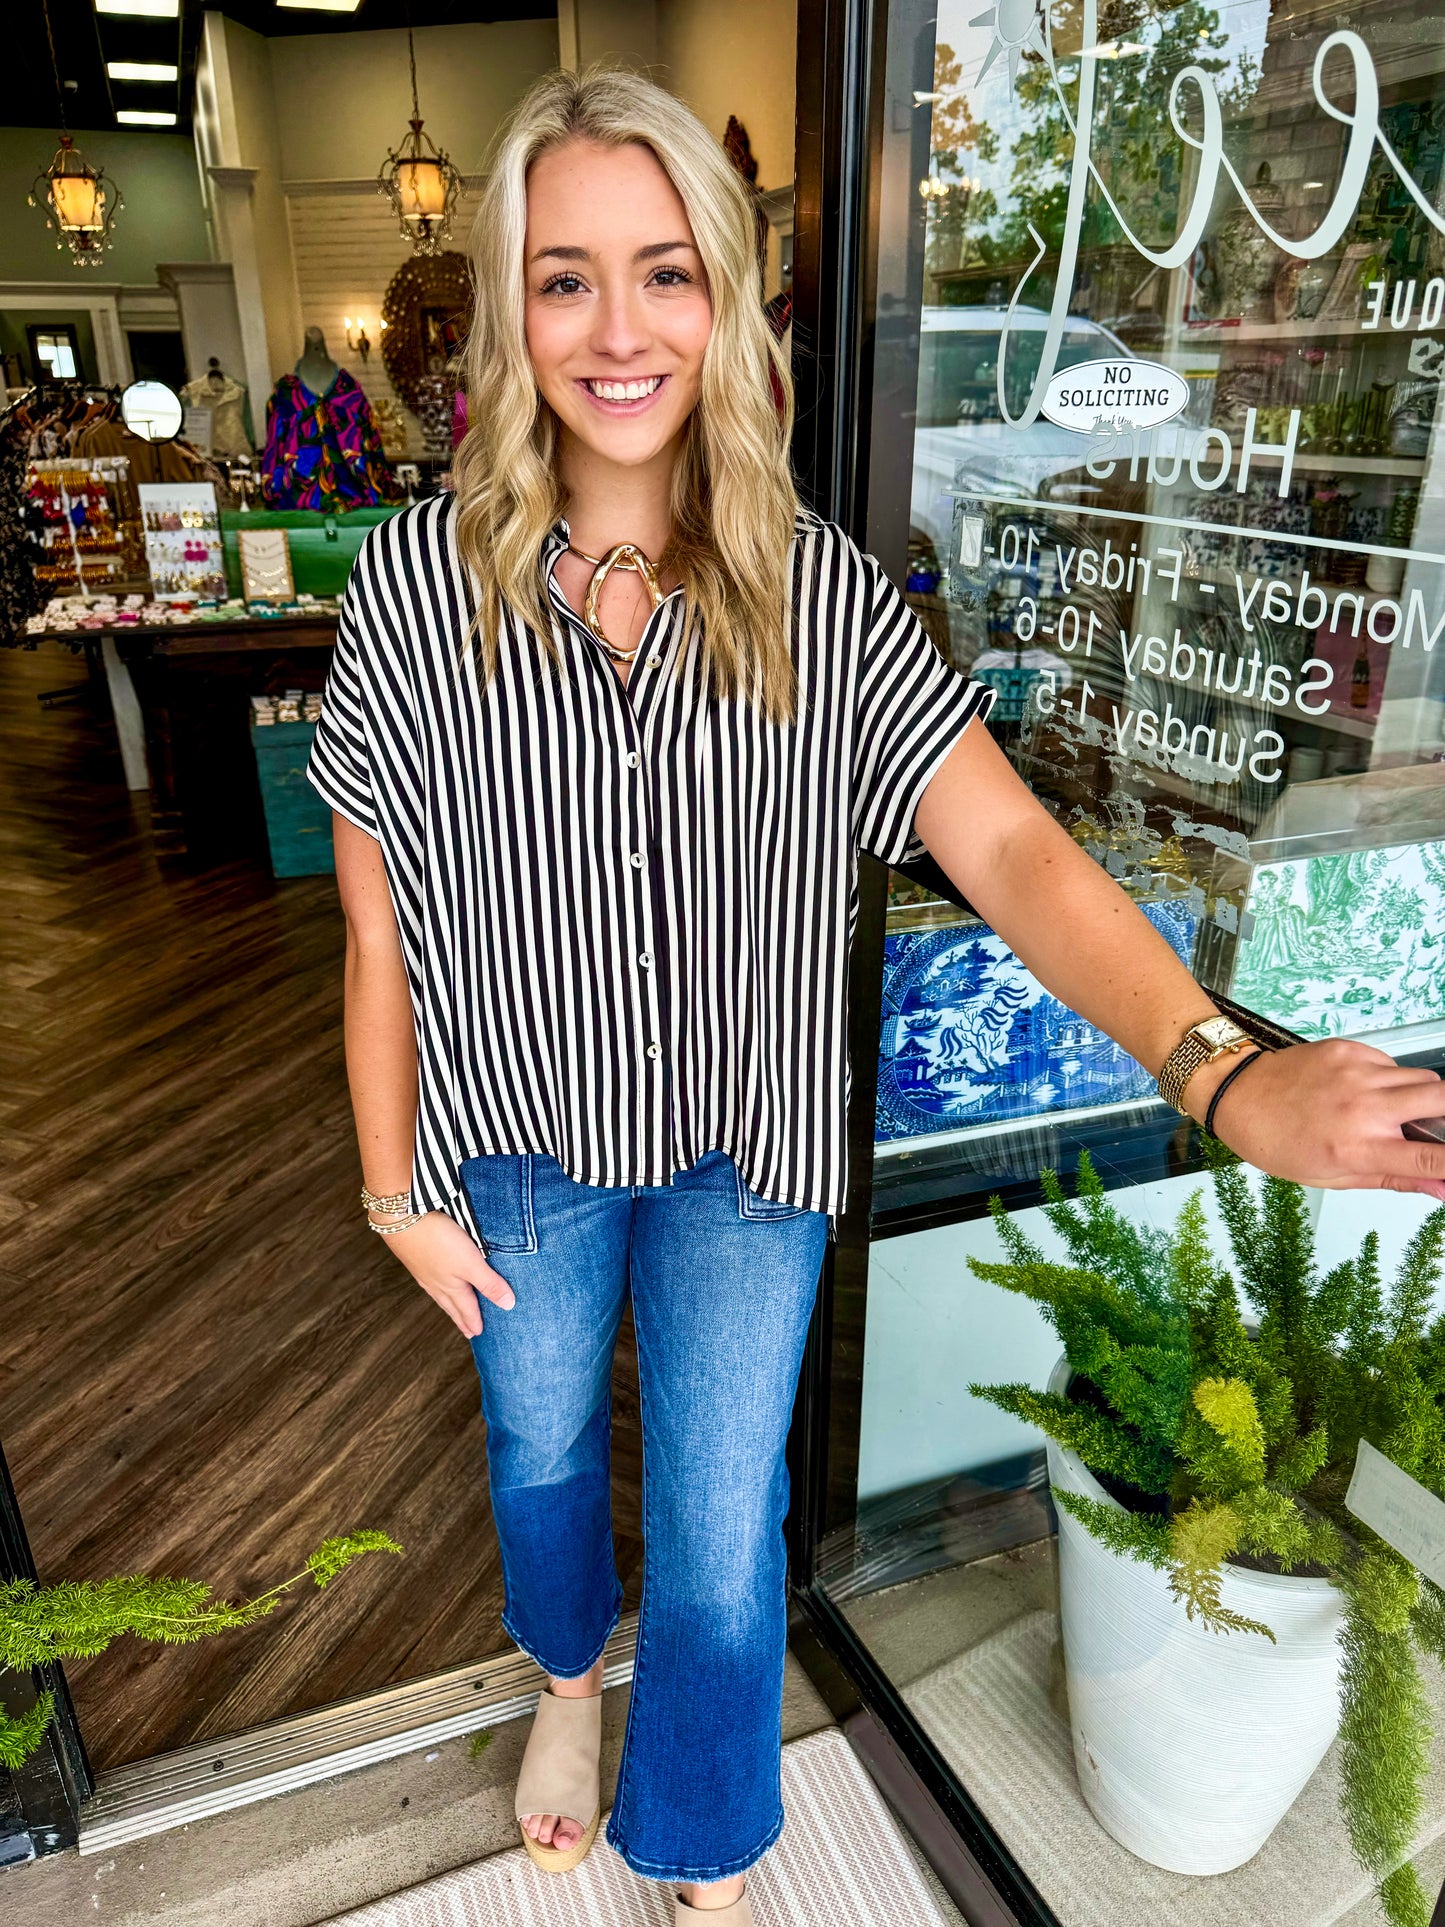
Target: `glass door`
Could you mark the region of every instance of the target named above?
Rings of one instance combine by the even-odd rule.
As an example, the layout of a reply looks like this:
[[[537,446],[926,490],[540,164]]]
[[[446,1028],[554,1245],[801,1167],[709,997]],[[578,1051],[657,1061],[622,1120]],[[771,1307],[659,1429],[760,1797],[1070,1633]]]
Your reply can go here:
[[[989,725],[1035,792],[1213,990],[1309,1038],[1360,1037],[1409,1063],[1445,1064],[1445,450],[1435,409],[1445,348],[1445,5],[1148,4],[1140,0],[892,0],[862,61],[869,89],[856,140],[859,314],[851,528],[896,579],[941,652],[999,692]],[[853,986],[855,1179],[809,1363],[797,1557],[800,1638],[838,1706],[867,1714],[970,1916],[1108,1927],[1129,1916],[1186,1927],[1426,1921],[1445,1874],[1445,1778],[1424,1734],[1445,1730],[1433,1577],[1365,1488],[1376,1475],[1424,1505],[1445,1473],[1385,1421],[1381,1386],[1408,1379],[1421,1438],[1442,1426],[1430,1326],[1443,1302],[1428,1199],[1292,1191],[1212,1171],[1199,1130],[1158,1101],[1145,1071],[1047,991],[930,868],[865,874]],[[1214,1460],[1250,1436],[1251,1470]]]

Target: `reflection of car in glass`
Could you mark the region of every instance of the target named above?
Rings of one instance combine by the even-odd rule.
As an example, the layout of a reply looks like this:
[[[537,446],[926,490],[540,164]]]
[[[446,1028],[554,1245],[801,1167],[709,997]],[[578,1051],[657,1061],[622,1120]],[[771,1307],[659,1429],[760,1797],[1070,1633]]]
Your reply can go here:
[[[913,534],[926,537],[940,561],[947,555],[955,489],[1028,500],[1037,497],[1047,482],[1078,469],[1078,482],[1053,487],[1054,499],[1079,500],[1098,493],[1081,469],[1088,438],[1038,418],[1026,428],[1009,427],[999,416],[996,369],[1006,308],[925,306],[922,311],[911,512]],[[1009,406],[1019,413],[1038,370],[1048,316],[1041,308],[1019,308],[1012,317],[1006,367]],[[1131,351],[1112,332],[1084,317],[1067,317],[1055,367],[1060,368]]]

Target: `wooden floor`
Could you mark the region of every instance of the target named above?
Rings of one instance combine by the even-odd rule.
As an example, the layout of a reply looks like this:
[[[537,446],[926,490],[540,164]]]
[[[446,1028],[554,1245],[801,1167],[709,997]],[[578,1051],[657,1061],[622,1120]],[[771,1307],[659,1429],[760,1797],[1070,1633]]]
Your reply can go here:
[[[342,924],[331,877],[276,882],[250,865],[189,874],[157,864],[148,841],[145,798],[127,795],[106,706],[40,709],[37,690],[85,680],[82,666],[54,644],[35,654],[0,649],[0,1431],[42,1582],[144,1572],[198,1579],[226,1599],[250,1598],[295,1573],[323,1538],[367,1526],[391,1533],[407,1556],[369,1555],[321,1592],[306,1578],[259,1624],[179,1647],[127,1639],[66,1669],[96,1770],[463,1663],[502,1647],[499,1562],[489,1514],[478,1382],[467,1342],[363,1225],[339,1037]],[[625,1333],[614,1396],[618,1564],[633,1604],[641,1569],[636,1365]]]

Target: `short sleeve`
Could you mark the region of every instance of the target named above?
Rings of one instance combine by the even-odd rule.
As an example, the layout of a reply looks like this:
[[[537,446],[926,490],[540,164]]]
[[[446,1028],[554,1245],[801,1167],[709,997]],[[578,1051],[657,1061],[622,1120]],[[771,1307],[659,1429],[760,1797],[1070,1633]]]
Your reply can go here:
[[[355,601],[349,584],[341,606],[336,644],[323,695],[322,709],[306,770],[310,782],[330,807],[374,838],[379,835],[372,791],[361,684],[359,639]]]
[[[925,847],[912,828],[917,806],[929,783],[970,721],[987,716],[996,692],[969,679],[945,660],[904,598],[871,557],[864,556],[866,579],[873,585],[872,607],[862,661],[853,764],[853,836],[857,847],[891,864],[924,855]]]

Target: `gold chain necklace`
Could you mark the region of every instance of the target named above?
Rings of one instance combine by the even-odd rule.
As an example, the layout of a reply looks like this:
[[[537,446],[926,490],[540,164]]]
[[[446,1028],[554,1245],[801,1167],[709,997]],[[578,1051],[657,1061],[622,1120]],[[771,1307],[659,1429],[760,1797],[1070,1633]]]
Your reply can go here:
[[[641,648],[641,640],[630,649],[622,649],[611,642],[600,628],[597,603],[602,586],[615,568],[638,573],[648,590],[652,612],[656,610],[663,600],[656,566],[635,544],[626,542],[613,546],[602,559],[592,556],[568,542],[569,551],[593,566],[594,572],[585,595],[583,619],[589,631],[614,661],[631,662]]]

